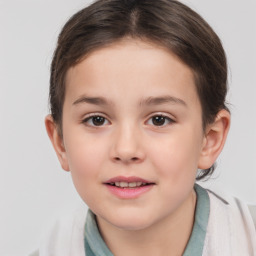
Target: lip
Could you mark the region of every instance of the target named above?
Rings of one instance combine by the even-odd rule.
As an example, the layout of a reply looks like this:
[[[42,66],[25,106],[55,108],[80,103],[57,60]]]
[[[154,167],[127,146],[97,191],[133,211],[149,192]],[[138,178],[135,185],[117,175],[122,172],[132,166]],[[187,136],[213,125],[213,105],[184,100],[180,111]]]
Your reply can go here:
[[[152,189],[155,184],[156,183],[134,176],[126,177],[122,176],[118,176],[110,179],[103,183],[107,188],[110,193],[114,195],[120,199],[134,199],[138,198]],[[129,182],[127,183],[136,182],[140,182],[148,184],[146,185],[131,188],[127,187],[119,187],[111,185],[111,183],[115,183],[116,182]]]
[[[132,176],[128,177],[122,176],[116,176],[118,177],[114,177],[110,179],[105,182],[104,183],[104,184],[118,182],[122,181],[125,182],[135,182],[150,183],[150,184],[155,183],[141,178],[140,177]]]

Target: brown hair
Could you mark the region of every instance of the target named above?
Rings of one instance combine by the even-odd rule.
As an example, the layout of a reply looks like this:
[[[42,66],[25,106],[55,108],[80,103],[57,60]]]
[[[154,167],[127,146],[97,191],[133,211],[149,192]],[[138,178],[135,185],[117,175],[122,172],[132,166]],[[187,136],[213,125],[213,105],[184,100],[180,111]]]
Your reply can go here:
[[[62,112],[65,95],[65,77],[68,69],[78,63],[89,53],[99,48],[110,44],[127,37],[151,41],[168,49],[177,56],[187,65],[191,68],[194,74],[195,82],[202,108],[202,115],[203,129],[208,124],[213,122],[219,110],[228,108],[225,105],[225,99],[227,91],[227,67],[225,54],[220,40],[216,34],[203,18],[188,7],[178,1],[170,0],[99,0],[87,7],[81,10],[69,19],[63,28],[59,36],[51,67],[50,88],[50,104],[52,117],[62,136]],[[204,170],[198,175],[197,180],[201,179],[211,174],[215,170],[213,165],[210,169]]]

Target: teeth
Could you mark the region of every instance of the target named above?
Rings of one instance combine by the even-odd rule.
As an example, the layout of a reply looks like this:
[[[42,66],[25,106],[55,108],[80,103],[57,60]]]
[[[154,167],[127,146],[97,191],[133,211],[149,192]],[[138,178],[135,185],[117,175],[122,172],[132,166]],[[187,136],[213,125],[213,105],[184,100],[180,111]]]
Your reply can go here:
[[[132,187],[130,188],[135,187],[137,186],[136,183],[136,182],[131,182],[133,183],[129,183],[129,187]]]
[[[146,185],[146,183],[138,182],[124,182],[123,181],[119,182],[111,183],[111,185],[114,185],[118,187],[127,188],[127,187],[131,188],[138,187],[144,185]]]
[[[128,187],[128,183],[126,182],[122,182],[118,183],[121,184],[119,186],[123,188],[126,187]]]

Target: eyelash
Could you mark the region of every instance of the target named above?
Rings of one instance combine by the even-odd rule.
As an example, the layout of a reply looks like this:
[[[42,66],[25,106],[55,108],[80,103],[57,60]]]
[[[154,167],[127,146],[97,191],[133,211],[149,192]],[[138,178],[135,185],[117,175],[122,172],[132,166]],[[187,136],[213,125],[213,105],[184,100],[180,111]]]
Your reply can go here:
[[[100,118],[104,119],[104,124],[106,120],[109,124],[110,122],[107,120],[108,119],[100,114],[94,113],[93,114],[89,114],[86,118],[82,120],[82,124],[83,123],[88,126],[93,127],[100,127],[104,125],[97,125],[93,124],[93,118]],[[88,123],[91,122],[91,124]]]
[[[164,127],[175,122],[173,119],[166,115],[162,114],[156,114],[152,116],[147,120],[146,124],[147,123],[154,118],[158,117],[159,119],[159,117],[164,119],[164,124],[158,125],[153,124],[153,121],[151,121],[151,125],[157,127]],[[166,121],[168,122],[166,125]]]
[[[94,114],[90,114],[89,116],[82,120],[82,123],[88,126],[93,127],[101,127],[106,125],[105,123],[106,121],[109,125],[110,123],[106,117],[105,117],[100,114],[92,113]],[[153,123],[155,122],[153,121],[152,120],[150,125],[157,127],[164,127],[170,124],[175,123],[175,121],[171,118],[166,115],[162,114],[156,114],[147,119],[146,123],[147,123],[154,118],[159,117],[164,119],[164,124],[157,125]],[[98,125],[95,124],[93,118],[101,118],[97,121],[103,121],[103,123]],[[166,123],[167,120],[167,125]]]

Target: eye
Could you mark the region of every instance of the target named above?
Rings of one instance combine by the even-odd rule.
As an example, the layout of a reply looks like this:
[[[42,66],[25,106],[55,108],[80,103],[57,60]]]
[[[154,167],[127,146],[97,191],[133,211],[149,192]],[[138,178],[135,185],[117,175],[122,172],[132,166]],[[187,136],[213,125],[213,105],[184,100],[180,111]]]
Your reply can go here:
[[[82,123],[84,123],[88,126],[103,126],[109,124],[109,122],[105,117],[98,115],[92,115],[88,117],[83,120]]]
[[[156,116],[152,116],[147,122],[149,124],[155,126],[165,126],[169,124],[174,122],[171,118],[164,115],[154,115]]]

